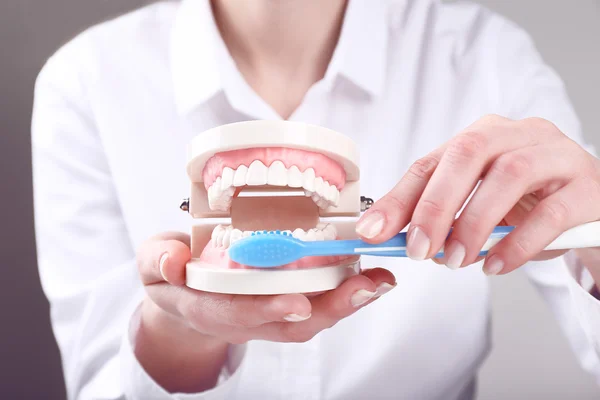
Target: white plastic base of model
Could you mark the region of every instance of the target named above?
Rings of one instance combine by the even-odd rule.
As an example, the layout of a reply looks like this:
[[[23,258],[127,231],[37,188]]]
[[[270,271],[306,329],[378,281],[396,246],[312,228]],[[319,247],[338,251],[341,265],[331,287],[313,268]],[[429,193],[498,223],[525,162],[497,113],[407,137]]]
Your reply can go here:
[[[299,293],[310,293],[331,290],[336,288],[344,281],[350,277],[360,273],[360,259],[350,263],[346,260],[344,264],[333,266],[291,270],[271,269],[234,269],[212,268],[206,264],[193,259],[187,265],[186,269],[187,279],[187,286],[197,290],[216,293],[252,295],[265,295]]]

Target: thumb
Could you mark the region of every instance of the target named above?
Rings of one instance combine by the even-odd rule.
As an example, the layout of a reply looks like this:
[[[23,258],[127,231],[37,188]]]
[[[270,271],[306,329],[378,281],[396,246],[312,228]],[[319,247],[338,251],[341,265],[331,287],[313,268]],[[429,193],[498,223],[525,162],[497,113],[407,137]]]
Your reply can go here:
[[[137,254],[137,264],[141,279],[144,285],[150,285],[156,283],[165,281],[175,285],[183,285],[185,282],[185,268],[186,264],[191,258],[191,251],[189,245],[189,236],[181,233],[168,232],[156,236],[147,240],[141,245]]]

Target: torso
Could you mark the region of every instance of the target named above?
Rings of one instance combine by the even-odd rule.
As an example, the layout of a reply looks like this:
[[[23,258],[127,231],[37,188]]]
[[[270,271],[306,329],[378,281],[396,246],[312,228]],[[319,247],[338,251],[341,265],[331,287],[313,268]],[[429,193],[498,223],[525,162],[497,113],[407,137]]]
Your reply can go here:
[[[456,399],[472,379],[489,348],[488,316],[489,292],[487,282],[478,265],[455,272],[428,262],[417,263],[406,259],[380,259],[364,257],[363,267],[384,266],[397,275],[398,287],[372,305],[304,344],[250,343],[242,371],[242,392],[234,394],[242,398],[299,399],[399,398],[406,399]],[[153,6],[94,32],[97,65],[90,72],[93,82],[89,96],[113,176],[123,214],[134,248],[152,234],[169,230],[189,231],[192,220],[178,209],[180,199],[188,195],[189,183],[185,170],[187,145],[194,136],[214,126],[242,120],[272,118],[259,111],[253,116],[232,109],[223,94],[218,94],[184,117],[177,114],[168,62],[168,29],[176,13],[177,4],[170,3]],[[488,113],[502,113],[490,95],[486,80],[480,78],[486,68],[472,59],[457,59],[456,48],[465,38],[460,30],[442,35],[436,23],[445,24],[444,10],[431,11],[428,6],[414,3],[415,20],[403,30],[388,29],[387,58],[383,89],[378,96],[372,96],[339,77],[330,93],[320,82],[310,90],[304,101],[289,119],[322,125],[350,136],[359,146],[361,157],[361,187],[364,194],[377,200],[397,183],[411,163],[443,143],[470,123]],[[120,59],[102,57],[112,39],[111,29],[118,35],[147,36],[149,41],[135,44],[148,47],[134,59],[128,59],[125,45]],[[478,10],[470,7],[461,17],[468,25]],[[425,24],[425,33],[415,27],[419,23]],[[137,28],[122,29],[127,23]]]

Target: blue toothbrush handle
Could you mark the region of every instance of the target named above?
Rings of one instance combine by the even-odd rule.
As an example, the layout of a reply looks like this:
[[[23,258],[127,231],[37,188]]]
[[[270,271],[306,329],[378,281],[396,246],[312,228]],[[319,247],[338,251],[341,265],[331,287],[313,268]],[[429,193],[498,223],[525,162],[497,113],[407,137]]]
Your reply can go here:
[[[358,240],[341,241],[341,244],[346,250],[352,246],[355,254],[366,255],[390,257],[407,257],[406,250],[407,234],[404,232],[398,234],[391,239],[383,243],[374,245]],[[479,254],[481,256],[485,256],[488,252],[489,248],[498,241],[510,233],[514,228],[514,226],[497,226],[490,236],[486,245]],[[440,258],[444,256],[444,251],[443,249],[433,257],[435,258]],[[377,251],[378,247],[382,251]]]
[[[379,248],[393,247],[397,250],[405,249],[406,245],[406,233],[399,233],[392,238],[385,242],[380,244],[369,244],[359,239],[353,240],[345,240],[323,241],[308,242],[306,245],[306,255],[316,256],[364,254],[379,255],[384,255],[398,257],[403,256],[394,251],[381,251],[377,252],[372,250]]]
[[[370,256],[391,257],[408,257],[406,251],[407,250],[398,250],[394,251],[390,251],[370,252],[361,252],[360,255]],[[444,252],[442,251],[438,253],[432,258],[441,258],[444,256]],[[482,250],[479,254],[479,256],[484,256],[488,254],[488,250]]]

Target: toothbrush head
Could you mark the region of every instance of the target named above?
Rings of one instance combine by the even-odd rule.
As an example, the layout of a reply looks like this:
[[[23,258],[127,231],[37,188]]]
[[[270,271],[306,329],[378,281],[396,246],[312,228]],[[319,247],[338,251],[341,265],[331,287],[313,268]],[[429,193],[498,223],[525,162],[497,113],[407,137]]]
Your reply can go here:
[[[241,239],[233,243],[228,250],[229,258],[233,261],[243,265],[262,268],[267,268],[276,267],[288,264],[302,258],[305,247],[305,243],[301,240],[295,238],[287,232],[275,231],[259,231],[246,238]]]

